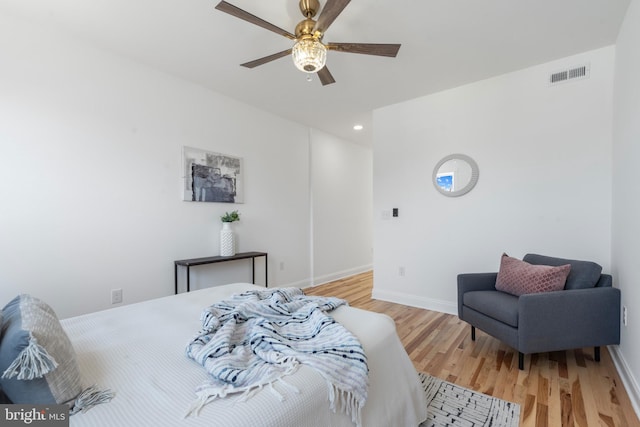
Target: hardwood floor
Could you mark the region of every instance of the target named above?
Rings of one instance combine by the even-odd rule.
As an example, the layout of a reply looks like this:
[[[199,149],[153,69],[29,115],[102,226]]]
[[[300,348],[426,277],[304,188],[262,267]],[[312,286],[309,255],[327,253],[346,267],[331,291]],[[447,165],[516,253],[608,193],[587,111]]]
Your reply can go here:
[[[395,320],[398,334],[416,369],[468,388],[520,404],[521,408],[520,426],[640,426],[639,422],[607,349],[602,347],[600,363],[594,362],[592,349],[582,349],[525,356],[525,370],[519,371],[517,352],[481,331],[476,329],[476,341],[471,341],[469,325],[452,315],[392,303],[371,299],[373,275],[369,272],[304,290],[309,295],[335,296],[347,300],[351,306],[387,314]]]

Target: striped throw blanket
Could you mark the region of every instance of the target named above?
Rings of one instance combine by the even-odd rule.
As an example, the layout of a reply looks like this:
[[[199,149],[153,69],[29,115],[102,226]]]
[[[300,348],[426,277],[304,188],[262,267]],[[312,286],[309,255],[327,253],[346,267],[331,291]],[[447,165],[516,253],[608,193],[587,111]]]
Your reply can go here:
[[[233,393],[243,393],[243,399],[265,386],[273,387],[273,383],[277,381],[289,386],[281,378],[294,372],[301,363],[317,370],[327,380],[329,401],[332,410],[340,410],[348,414],[356,425],[361,426],[361,410],[367,398],[368,380],[367,358],[358,339],[326,313],[347,302],[333,297],[306,296],[299,288],[279,288],[281,289],[248,291],[206,308],[201,314],[202,328],[186,347],[186,355],[203,366],[210,375],[209,381],[197,390],[197,399],[188,414],[197,414],[202,407],[212,400]]]

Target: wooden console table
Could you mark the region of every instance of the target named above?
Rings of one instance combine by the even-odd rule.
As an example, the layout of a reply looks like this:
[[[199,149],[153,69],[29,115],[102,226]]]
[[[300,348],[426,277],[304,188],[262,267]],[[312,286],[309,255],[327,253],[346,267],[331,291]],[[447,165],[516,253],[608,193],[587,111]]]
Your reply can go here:
[[[245,252],[243,253],[238,253],[232,256],[218,256],[179,260],[174,261],[175,289],[175,294],[178,294],[178,266],[185,266],[187,269],[187,292],[190,292],[190,267],[200,265],[218,263],[237,260],[248,259],[252,259],[252,283],[255,283],[255,257],[265,257],[265,287],[268,287],[267,252]]]

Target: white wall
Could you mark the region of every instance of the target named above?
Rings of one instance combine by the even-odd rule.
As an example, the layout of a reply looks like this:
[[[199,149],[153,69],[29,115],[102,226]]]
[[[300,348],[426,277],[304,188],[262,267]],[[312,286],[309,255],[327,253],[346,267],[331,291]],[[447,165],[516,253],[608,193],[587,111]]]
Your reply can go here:
[[[308,129],[181,80],[99,50],[61,34],[51,33],[21,21],[0,15],[0,305],[22,292],[32,293],[50,303],[61,318],[110,307],[110,289],[123,288],[125,304],[173,293],[173,260],[219,254],[220,215],[229,210],[240,209],[241,221],[235,224],[239,251],[259,250],[269,252],[269,284],[302,286],[311,283],[310,134]],[[238,205],[181,201],[181,150],[183,145],[244,157],[245,171],[245,204]],[[231,265],[205,266],[191,270],[194,288],[233,281],[250,281],[249,261],[238,261]],[[349,267],[363,265],[359,255],[345,262]],[[317,255],[334,248],[313,247]],[[320,162],[314,163],[317,170],[325,166]],[[261,266],[256,278],[262,282]],[[315,231],[322,233],[322,221]]]
[[[632,0],[616,44],[613,137],[613,211],[612,246],[612,270],[622,294],[622,304],[628,308],[628,325],[622,327],[621,345],[619,346],[620,356],[617,360],[627,389],[634,403],[636,413],[640,414],[640,311],[640,275],[637,266],[640,255],[640,187],[638,183],[638,166],[640,162],[640,84],[637,79],[640,74],[640,1]]]
[[[608,47],[376,110],[374,117],[374,297],[451,313],[456,313],[456,275],[465,272],[497,271],[502,252],[518,258],[529,252],[598,262],[610,272],[611,188],[611,130],[614,47]],[[452,153],[468,154],[477,162],[480,172],[478,185],[464,197],[449,198],[437,193],[431,182],[432,169],[440,159]],[[546,80],[551,72],[590,62],[590,78],[549,87]],[[399,218],[383,219],[382,211],[399,208]]]
[[[311,172],[313,217],[313,274],[315,285],[372,269],[372,154],[370,150],[353,143],[347,143],[328,134],[316,130],[312,132],[311,156],[312,160]]]

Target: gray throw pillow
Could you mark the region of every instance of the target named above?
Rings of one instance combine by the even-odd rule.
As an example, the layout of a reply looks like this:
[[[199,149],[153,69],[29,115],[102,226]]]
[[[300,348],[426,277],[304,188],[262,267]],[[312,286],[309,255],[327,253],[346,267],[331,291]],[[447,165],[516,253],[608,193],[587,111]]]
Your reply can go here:
[[[564,289],[583,289],[595,287],[601,276],[602,267],[595,262],[567,259],[552,257],[535,254],[528,254],[522,259],[530,264],[541,265],[558,266],[568,264],[572,265]]]
[[[53,310],[45,303],[28,295],[20,295],[12,300],[3,310],[4,321],[2,326],[3,338],[0,344],[0,385],[7,396],[13,403],[46,404],[59,404],[72,402],[82,390],[82,384],[75,353],[68,337],[62,328]]]
[[[6,396],[2,390],[1,384],[0,386],[0,404],[10,404],[11,402]],[[0,343],[2,339],[2,324],[3,324],[2,320],[3,318],[2,311],[0,311]]]
[[[24,294],[18,296],[5,306],[2,312],[4,319],[2,326],[2,340],[0,344],[0,388],[14,404],[67,404],[72,409],[72,413],[88,407],[79,407],[78,402],[85,402],[89,399],[99,403],[110,399],[112,394],[97,391],[93,388],[83,389],[82,381],[74,349],[52,308],[37,298]]]

